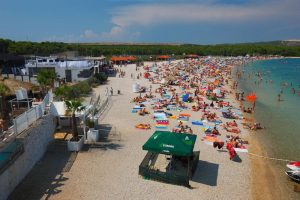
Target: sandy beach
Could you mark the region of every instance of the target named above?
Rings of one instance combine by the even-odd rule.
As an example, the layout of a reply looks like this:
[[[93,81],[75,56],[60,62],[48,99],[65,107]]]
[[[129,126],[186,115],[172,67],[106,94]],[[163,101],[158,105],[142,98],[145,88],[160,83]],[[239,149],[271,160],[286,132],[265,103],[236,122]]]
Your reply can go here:
[[[135,65],[128,65],[121,69],[126,71],[125,78],[110,78],[108,84],[95,89],[95,93],[104,95],[106,87],[111,87],[115,90],[120,90],[123,95],[114,95],[112,98],[112,105],[100,122],[100,124],[112,127],[121,134],[121,141],[114,140],[109,144],[105,150],[91,149],[87,152],[83,152],[79,153],[69,173],[63,173],[67,180],[62,186],[57,189],[62,191],[51,197],[51,199],[251,199],[250,182],[250,173],[249,162],[247,154],[239,153],[242,162],[234,162],[230,160],[227,152],[218,151],[211,146],[204,143],[199,135],[195,146],[195,150],[200,150],[200,159],[197,170],[191,182],[192,190],[185,187],[172,185],[144,179],[138,176],[138,167],[146,153],[142,150],[142,146],[152,134],[155,130],[140,130],[135,128],[134,125],[140,123],[148,123],[153,124],[153,120],[149,117],[142,117],[130,112],[133,105],[129,100],[138,95],[132,92],[132,84],[138,81],[129,77],[132,72],[136,77]],[[139,79],[138,82],[144,86],[149,86],[149,82],[145,79]],[[199,113],[194,113],[187,111],[194,117],[199,117]]]
[[[251,184],[250,162],[247,153],[237,152],[238,156],[238,161],[230,160],[228,153],[226,148],[218,150],[203,140],[203,129],[198,126],[193,126],[188,122],[197,138],[194,150],[200,150],[200,156],[197,168],[193,177],[190,181],[191,188],[163,183],[151,180],[146,180],[138,174],[139,165],[143,159],[147,152],[142,150],[142,146],[155,131],[155,122],[151,117],[153,114],[150,104],[145,107],[152,113],[147,116],[141,116],[136,113],[131,113],[132,109],[135,104],[130,101],[134,98],[140,95],[132,92],[132,85],[138,82],[141,86],[150,87],[148,79],[141,78],[137,80],[136,77],[138,73],[145,72],[141,69],[137,72],[135,64],[119,68],[127,73],[122,79],[118,75],[115,77],[110,77],[107,84],[94,89],[94,94],[99,94],[104,98],[107,89],[113,88],[114,92],[110,106],[101,117],[99,122],[101,126],[100,131],[103,135],[108,135],[108,139],[101,141],[78,153],[76,158],[70,170],[62,172],[58,175],[63,181],[60,185],[55,185],[55,191],[44,195],[40,199],[117,199],[234,199],[252,199]],[[195,112],[190,109],[182,111],[182,112],[191,114],[191,119],[200,119],[202,114],[201,111]],[[153,127],[149,130],[142,130],[135,128],[135,125],[141,123],[149,123]],[[238,103],[234,100],[232,95],[227,95],[224,100],[229,102],[234,107],[238,108]],[[244,139],[248,134],[248,130],[242,128],[241,124],[242,120],[237,120],[238,125],[242,132],[240,134]],[[223,123],[230,121],[221,117],[220,109],[208,108],[219,116]],[[32,199],[36,198],[35,189],[25,197]],[[170,120],[170,129],[174,127],[178,124],[177,120]],[[223,137],[227,134],[224,129],[218,128]],[[154,90],[159,87],[159,84],[152,84]],[[179,111],[171,111],[178,116]],[[117,94],[117,90],[120,90],[121,94]],[[145,63],[145,65],[150,65],[153,63]],[[132,73],[134,78],[130,77]],[[154,95],[159,96],[156,92]]]

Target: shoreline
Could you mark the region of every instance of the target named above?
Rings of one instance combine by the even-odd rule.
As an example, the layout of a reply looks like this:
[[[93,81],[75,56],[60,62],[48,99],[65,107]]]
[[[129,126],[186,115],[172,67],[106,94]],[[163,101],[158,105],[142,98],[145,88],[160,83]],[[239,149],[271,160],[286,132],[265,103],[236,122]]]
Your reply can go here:
[[[286,58],[295,58],[299,59],[300,57],[300,56],[298,57],[296,56],[292,57],[294,56],[290,56],[288,57],[283,57]]]
[[[282,191],[282,187],[280,185],[280,181],[276,176],[276,171],[275,167],[269,167],[272,166],[269,160],[263,158],[252,156],[249,153],[248,155],[250,166],[250,170],[251,178],[250,182],[252,199],[262,199],[267,200],[280,199],[284,199],[288,195],[287,192]],[[249,152],[258,155],[265,155],[261,141],[256,138],[254,134],[260,134],[260,131],[252,131],[248,129],[244,129],[249,133],[247,139],[249,142]],[[248,116],[243,111],[243,117],[251,119],[255,121],[254,113]],[[232,67],[232,71],[239,67],[239,64]],[[232,75],[232,81],[237,80],[236,76]],[[236,101],[242,106],[244,101],[238,101],[234,99]],[[237,88],[232,91],[237,92],[241,89]],[[271,59],[282,59],[280,58],[268,58]],[[265,59],[259,59],[258,61],[263,60],[267,60]],[[286,58],[291,58],[290,56]]]

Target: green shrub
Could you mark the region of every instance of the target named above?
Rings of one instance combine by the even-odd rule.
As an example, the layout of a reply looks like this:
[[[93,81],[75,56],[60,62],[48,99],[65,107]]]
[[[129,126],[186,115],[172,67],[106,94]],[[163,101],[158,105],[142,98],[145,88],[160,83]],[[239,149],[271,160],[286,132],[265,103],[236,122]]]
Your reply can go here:
[[[101,72],[99,73],[97,73],[93,76],[96,78],[97,82],[101,84],[102,83],[107,81],[108,77],[105,73]]]
[[[80,96],[82,95],[84,96],[88,95],[91,91],[92,89],[88,83],[84,81],[85,82],[80,82],[74,86],[73,86],[75,91],[79,97]]]

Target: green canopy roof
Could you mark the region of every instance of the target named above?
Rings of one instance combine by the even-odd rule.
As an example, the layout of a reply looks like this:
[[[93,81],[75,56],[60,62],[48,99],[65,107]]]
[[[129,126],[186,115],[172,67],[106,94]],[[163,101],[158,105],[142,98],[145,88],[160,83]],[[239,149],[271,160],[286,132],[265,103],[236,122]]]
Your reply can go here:
[[[179,133],[168,132],[164,131],[156,131],[148,140],[143,146],[143,150],[146,150],[163,154],[170,154],[180,156],[189,156],[193,154],[193,150],[194,146],[197,136],[195,135]]]

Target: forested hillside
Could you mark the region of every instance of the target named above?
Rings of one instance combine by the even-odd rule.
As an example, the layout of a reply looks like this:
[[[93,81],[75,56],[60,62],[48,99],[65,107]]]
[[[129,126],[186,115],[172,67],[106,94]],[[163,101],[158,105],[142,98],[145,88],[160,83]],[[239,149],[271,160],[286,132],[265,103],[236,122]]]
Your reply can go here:
[[[169,54],[180,55],[187,54],[210,55],[236,56],[249,54],[250,55],[271,55],[294,56],[300,56],[300,46],[288,46],[284,43],[279,41],[256,43],[232,44],[206,45],[181,44],[175,45],[153,44],[113,44],[109,45],[99,44],[70,44],[58,42],[30,42],[18,41],[18,42],[10,40],[0,39],[0,53],[10,53],[20,55],[35,55],[46,56],[57,53],[68,51],[78,51],[80,56],[96,56],[103,55],[107,56],[124,54],[129,55],[154,55]]]

